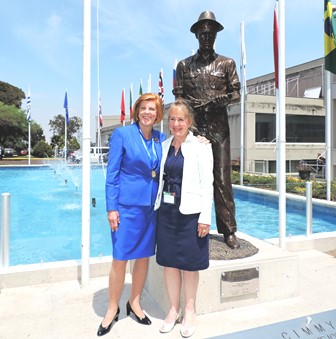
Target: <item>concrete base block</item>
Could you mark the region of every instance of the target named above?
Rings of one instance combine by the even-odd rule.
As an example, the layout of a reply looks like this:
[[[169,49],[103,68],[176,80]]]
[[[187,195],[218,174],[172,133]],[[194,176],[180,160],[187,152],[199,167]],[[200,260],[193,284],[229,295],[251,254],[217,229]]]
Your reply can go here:
[[[24,265],[13,266],[5,269],[0,270],[0,289],[33,285],[58,282],[72,280],[81,280],[81,261],[61,261],[59,262],[53,262],[40,264]],[[108,278],[112,260],[112,257],[95,258],[90,258],[90,269],[89,267],[90,278],[105,276]],[[130,273],[130,263],[127,264],[127,273]]]
[[[197,314],[205,314],[243,306],[281,299],[294,297],[298,295],[298,259],[297,255],[282,249],[276,246],[241,233],[237,231],[237,236],[248,241],[260,250],[258,253],[248,258],[231,260],[222,260],[210,261],[210,267],[206,270],[200,272],[200,281],[197,295],[196,308]],[[158,304],[164,313],[168,311],[169,305],[163,273],[163,268],[157,265],[154,256],[150,262],[149,272],[145,288],[147,292]],[[180,304],[183,305],[183,299]]]

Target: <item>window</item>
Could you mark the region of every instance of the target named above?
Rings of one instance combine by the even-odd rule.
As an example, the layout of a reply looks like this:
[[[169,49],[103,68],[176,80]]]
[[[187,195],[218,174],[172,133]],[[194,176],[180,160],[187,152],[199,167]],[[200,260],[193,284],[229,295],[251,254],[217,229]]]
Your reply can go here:
[[[256,142],[270,142],[275,139],[276,135],[275,134],[276,123],[275,118],[275,114],[267,114],[257,113],[256,116]]]
[[[318,116],[286,115],[286,143],[321,143],[325,142],[325,118],[322,116]],[[276,127],[275,114],[268,114],[256,113],[256,142],[273,142],[276,136],[275,133]]]
[[[286,142],[305,143],[321,143],[325,142],[325,118],[322,116],[308,116],[286,115]]]

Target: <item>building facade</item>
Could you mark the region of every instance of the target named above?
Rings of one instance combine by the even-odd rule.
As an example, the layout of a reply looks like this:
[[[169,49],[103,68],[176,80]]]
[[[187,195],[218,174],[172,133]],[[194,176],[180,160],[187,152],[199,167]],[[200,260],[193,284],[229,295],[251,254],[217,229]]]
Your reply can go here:
[[[332,126],[325,127],[324,76],[324,57],[286,69],[286,173],[297,173],[297,166],[300,161],[308,163],[312,168],[313,176],[325,178],[325,168],[318,165],[318,154],[325,158],[326,150],[326,128],[331,128],[331,145],[332,159],[331,178],[335,181],[336,169],[336,120],[333,113]],[[276,103],[274,73],[247,80],[247,93],[245,97],[243,160],[240,159],[241,151],[241,111],[240,104],[231,105],[228,110],[231,139],[231,156],[233,164],[243,165],[244,172],[255,173],[276,173]],[[114,129],[121,126],[119,115],[112,118],[103,117],[104,123],[100,133],[102,146],[108,145],[109,138]],[[169,135],[166,113],[162,124],[155,127]],[[335,111],[336,83],[333,82],[332,93],[332,112]],[[169,107],[168,103],[165,108]]]
[[[326,128],[331,128],[332,134],[332,179],[335,180],[335,154],[336,150],[335,139],[335,119],[332,119],[332,126],[325,127],[324,77],[324,57],[303,64],[286,69],[286,163],[286,173],[297,173],[296,167],[301,160],[311,165],[313,176],[325,178],[325,166],[318,165],[318,154],[324,159],[326,155]],[[247,80],[247,93],[245,97],[244,132],[244,160],[240,161],[241,148],[240,137],[241,133],[240,120],[240,104],[230,106],[229,116],[231,135],[231,153],[233,162],[243,164],[245,172],[258,173],[276,173],[276,103],[274,73]],[[336,98],[334,89],[332,99]]]

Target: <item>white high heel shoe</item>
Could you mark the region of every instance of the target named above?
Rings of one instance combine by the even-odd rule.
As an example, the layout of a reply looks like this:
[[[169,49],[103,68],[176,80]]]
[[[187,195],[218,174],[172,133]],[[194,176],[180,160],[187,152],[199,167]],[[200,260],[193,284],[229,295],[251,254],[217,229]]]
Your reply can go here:
[[[180,333],[183,338],[187,338],[191,337],[194,333],[196,328],[195,327],[195,326],[190,327],[186,327],[182,325],[181,326]]]
[[[175,321],[173,323],[169,323],[163,322],[162,325],[159,330],[161,334],[162,333],[167,333],[171,332],[176,324],[177,323],[179,322],[180,317],[180,313],[177,313],[176,316]]]
[[[180,333],[183,338],[187,338],[191,337],[194,333],[196,328],[195,325],[196,320],[195,318],[195,314],[194,312],[193,326],[185,326],[184,323],[184,319],[181,325],[180,332]]]

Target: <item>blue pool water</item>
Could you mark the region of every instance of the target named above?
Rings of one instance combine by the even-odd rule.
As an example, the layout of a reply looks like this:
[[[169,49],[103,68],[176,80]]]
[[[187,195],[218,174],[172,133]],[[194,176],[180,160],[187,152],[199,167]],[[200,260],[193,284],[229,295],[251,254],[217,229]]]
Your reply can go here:
[[[81,168],[62,165],[63,163],[41,168],[22,168],[0,169],[0,193],[7,192],[11,193],[10,204],[10,265],[27,264],[75,259],[81,259]],[[277,199],[235,189],[236,217],[239,231],[243,232],[260,239],[264,239],[278,237],[278,220]],[[91,198],[96,198],[96,207],[91,206],[91,241],[90,245],[91,257],[95,257],[111,255],[111,246],[109,226],[106,219],[104,187],[104,172],[102,168],[98,167],[91,170]],[[306,223],[305,216],[305,207],[303,203],[296,202],[287,204],[287,235],[305,234]],[[335,223],[336,210],[323,207],[313,207],[313,232],[336,231]],[[213,212],[213,222],[211,228],[216,229]]]

